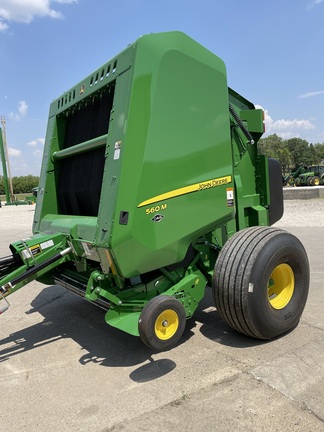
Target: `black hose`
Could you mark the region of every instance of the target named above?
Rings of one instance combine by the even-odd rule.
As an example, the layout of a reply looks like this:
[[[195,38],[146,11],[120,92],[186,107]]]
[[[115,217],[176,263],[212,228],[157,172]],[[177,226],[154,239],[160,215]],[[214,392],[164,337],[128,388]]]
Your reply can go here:
[[[254,140],[252,136],[248,130],[245,126],[235,110],[234,109],[230,103],[229,105],[229,109],[230,113],[239,127],[242,131],[246,137],[249,141],[252,146],[254,144]]]
[[[7,265],[12,263],[17,260],[15,258],[12,254],[12,256],[8,256],[0,258],[0,268],[3,265]]]
[[[35,274],[39,271],[43,269],[61,258],[71,252],[71,248],[68,248],[49,258],[42,263],[36,265],[27,269],[23,274],[18,276],[14,278],[9,282],[2,286],[0,289],[2,292],[6,292],[9,286],[9,288],[13,287],[20,282],[21,282],[30,276],[34,275]]]
[[[8,256],[0,258],[0,280],[2,276],[3,278],[2,274],[4,274],[8,272],[8,270],[12,270],[22,265],[21,257],[20,259],[19,255],[11,255],[13,256]]]

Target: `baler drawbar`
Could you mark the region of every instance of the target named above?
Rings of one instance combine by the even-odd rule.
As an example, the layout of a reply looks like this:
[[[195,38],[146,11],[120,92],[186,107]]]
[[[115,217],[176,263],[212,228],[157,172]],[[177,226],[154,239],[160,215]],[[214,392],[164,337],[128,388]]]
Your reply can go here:
[[[216,310],[232,328],[248,336],[263,339],[272,339],[290,330],[298,323],[306,303],[309,286],[309,264],[304,247],[296,237],[285,231],[272,226],[283,215],[282,174],[280,164],[258,153],[257,143],[264,131],[263,112],[228,86],[225,65],[221,59],[181,32],[146,34],[51,103],[33,227],[33,237],[10,244],[11,256],[0,259],[0,299],[4,304],[0,314],[8,308],[8,295],[34,280],[47,284],[59,284],[104,309],[106,323],[140,338],[146,345],[155,350],[165,350],[175,345],[183,335],[187,320],[192,317],[205,294],[206,286],[211,286]]]

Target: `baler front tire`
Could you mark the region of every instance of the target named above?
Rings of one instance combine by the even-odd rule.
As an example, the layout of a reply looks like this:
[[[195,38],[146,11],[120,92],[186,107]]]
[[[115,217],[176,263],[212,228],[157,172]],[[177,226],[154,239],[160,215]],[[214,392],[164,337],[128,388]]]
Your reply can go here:
[[[166,350],[177,343],[183,334],[186,324],[186,314],[183,305],[174,297],[164,295],[160,295],[150,300],[144,307],[141,313],[138,325],[139,333],[141,340],[149,347],[155,350],[161,351]]]
[[[309,286],[309,268],[308,259],[304,247],[296,237],[283,230],[271,227],[251,227],[238,232],[225,243],[216,262],[213,280],[213,294],[216,307],[222,317],[232,328],[246,335],[260,339],[272,339],[288,331],[297,325],[306,303]]]

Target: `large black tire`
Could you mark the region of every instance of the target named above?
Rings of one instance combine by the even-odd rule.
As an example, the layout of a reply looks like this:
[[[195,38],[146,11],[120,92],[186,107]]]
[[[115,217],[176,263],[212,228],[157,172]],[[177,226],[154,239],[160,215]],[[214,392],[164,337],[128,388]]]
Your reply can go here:
[[[313,176],[315,177],[312,177],[311,181],[311,185],[313,186],[317,186],[320,185],[320,180],[318,176]]]
[[[307,255],[303,246],[297,238],[289,233],[280,229],[271,227],[251,227],[238,232],[225,243],[216,262],[213,279],[213,291],[215,306],[224,320],[234,329],[249,336],[261,339],[272,339],[288,331],[297,325],[305,306],[308,294],[309,284],[309,265]]]
[[[150,300],[144,307],[141,313],[138,325],[139,332],[141,340],[149,347],[155,350],[162,351],[168,349],[179,341],[184,331],[186,324],[186,315],[184,307],[176,298],[164,295],[160,295]]]

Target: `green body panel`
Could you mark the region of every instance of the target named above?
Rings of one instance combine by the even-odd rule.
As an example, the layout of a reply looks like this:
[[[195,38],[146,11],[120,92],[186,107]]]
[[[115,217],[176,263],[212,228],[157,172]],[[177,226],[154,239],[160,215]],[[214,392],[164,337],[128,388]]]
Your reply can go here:
[[[267,158],[257,154],[257,143],[264,129],[262,111],[233,90],[228,88],[225,65],[221,59],[181,32],[171,32],[143,36],[51,103],[33,228],[34,238],[47,236],[60,239],[53,247],[53,252],[69,247],[70,253],[35,277],[43,281],[47,277],[107,309],[106,319],[108,323],[132,334],[138,335],[137,323],[142,309],[151,298],[162,294],[176,297],[184,306],[187,318],[192,316],[204,294],[206,283],[210,284],[213,270],[220,249],[235,232],[248,226],[269,224],[270,189]],[[13,272],[21,272],[43,260],[42,254],[32,263],[25,263]],[[0,284],[9,282],[14,273],[6,273]],[[19,253],[12,244],[13,253]]]
[[[230,138],[229,118],[223,114],[227,111],[228,101],[225,68],[222,61],[194,42],[180,34],[172,44],[174,34],[162,39],[149,37],[139,39],[136,48],[136,59],[133,70],[131,94],[127,119],[128,126],[122,144],[120,179],[117,183],[118,193],[114,220],[118,221],[120,212],[129,211],[128,225],[114,223],[112,230],[111,247],[122,275],[128,277],[179,261],[183,259],[191,242],[200,235],[209,231],[217,224],[230,220],[235,210],[226,205],[226,185],[212,187],[201,192],[184,193],[177,197],[172,197],[173,191],[227,176],[232,179],[232,153],[227,144]],[[160,222],[151,221],[157,213],[164,217]],[[170,198],[155,198],[168,193]],[[222,164],[215,163],[221,155]],[[141,204],[151,199],[147,205]],[[233,186],[230,180],[227,185]]]

